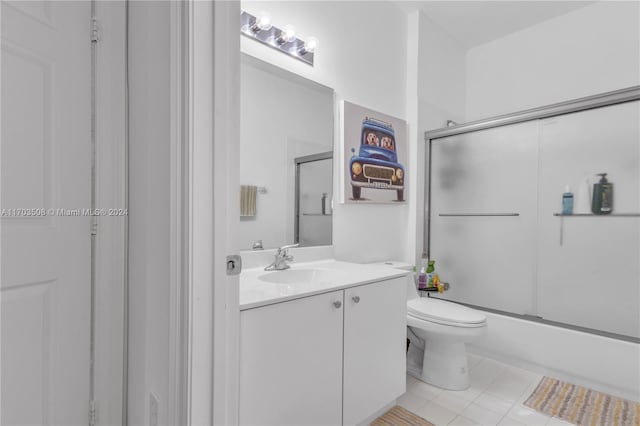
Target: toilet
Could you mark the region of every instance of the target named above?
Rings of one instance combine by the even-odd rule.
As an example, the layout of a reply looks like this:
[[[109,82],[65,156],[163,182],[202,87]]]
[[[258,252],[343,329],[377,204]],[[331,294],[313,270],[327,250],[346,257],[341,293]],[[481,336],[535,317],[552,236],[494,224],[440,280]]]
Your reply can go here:
[[[456,303],[429,297],[420,297],[415,287],[414,280],[409,278],[407,297],[407,321],[410,343],[407,359],[407,370],[409,374],[426,383],[449,390],[466,390],[469,386],[469,378],[466,351],[466,343],[480,338],[485,333],[487,326],[486,316],[482,312]]]

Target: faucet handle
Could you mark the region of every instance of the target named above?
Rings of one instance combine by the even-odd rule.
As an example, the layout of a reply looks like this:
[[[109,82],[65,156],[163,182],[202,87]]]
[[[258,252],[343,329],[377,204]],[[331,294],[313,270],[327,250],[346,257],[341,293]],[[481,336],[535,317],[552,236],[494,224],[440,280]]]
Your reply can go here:
[[[291,244],[280,247],[281,250],[286,250],[286,249],[299,247],[299,243],[294,243],[296,244]]]
[[[299,243],[295,243],[295,244],[284,245],[284,246],[278,248],[278,253],[286,253],[286,249],[287,250],[291,248],[299,247]]]

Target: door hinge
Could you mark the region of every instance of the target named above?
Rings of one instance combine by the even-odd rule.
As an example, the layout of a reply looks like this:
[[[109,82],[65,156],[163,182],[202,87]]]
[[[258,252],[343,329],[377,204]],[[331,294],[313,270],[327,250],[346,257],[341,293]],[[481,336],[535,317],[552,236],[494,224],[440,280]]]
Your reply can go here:
[[[95,400],[91,400],[89,403],[89,426],[95,426],[97,422],[97,410],[96,405],[97,405]]]
[[[94,43],[98,41],[99,39],[99,32],[98,21],[96,17],[91,18],[91,42]]]
[[[97,222],[93,222],[91,225],[91,235],[93,236],[97,235],[98,231],[98,224]]]

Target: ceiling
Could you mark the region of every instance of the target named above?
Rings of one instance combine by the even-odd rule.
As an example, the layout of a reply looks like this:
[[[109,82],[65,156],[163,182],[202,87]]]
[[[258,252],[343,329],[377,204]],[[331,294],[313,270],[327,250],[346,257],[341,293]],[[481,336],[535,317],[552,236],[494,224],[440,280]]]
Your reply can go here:
[[[420,10],[431,20],[441,27],[466,48],[474,47],[505,36],[544,21],[596,2],[594,1],[484,1],[480,0],[472,1],[450,1],[400,1],[396,3],[406,11]]]

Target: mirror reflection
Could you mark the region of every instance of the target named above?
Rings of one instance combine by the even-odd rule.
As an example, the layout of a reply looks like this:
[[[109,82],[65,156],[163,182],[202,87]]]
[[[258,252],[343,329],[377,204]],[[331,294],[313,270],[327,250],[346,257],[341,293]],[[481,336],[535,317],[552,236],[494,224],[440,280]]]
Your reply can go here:
[[[298,243],[302,246],[328,245],[332,243],[332,232],[334,101],[333,90],[250,56],[243,53],[241,63],[240,196],[241,221],[237,242],[241,250],[278,247],[289,244]]]

